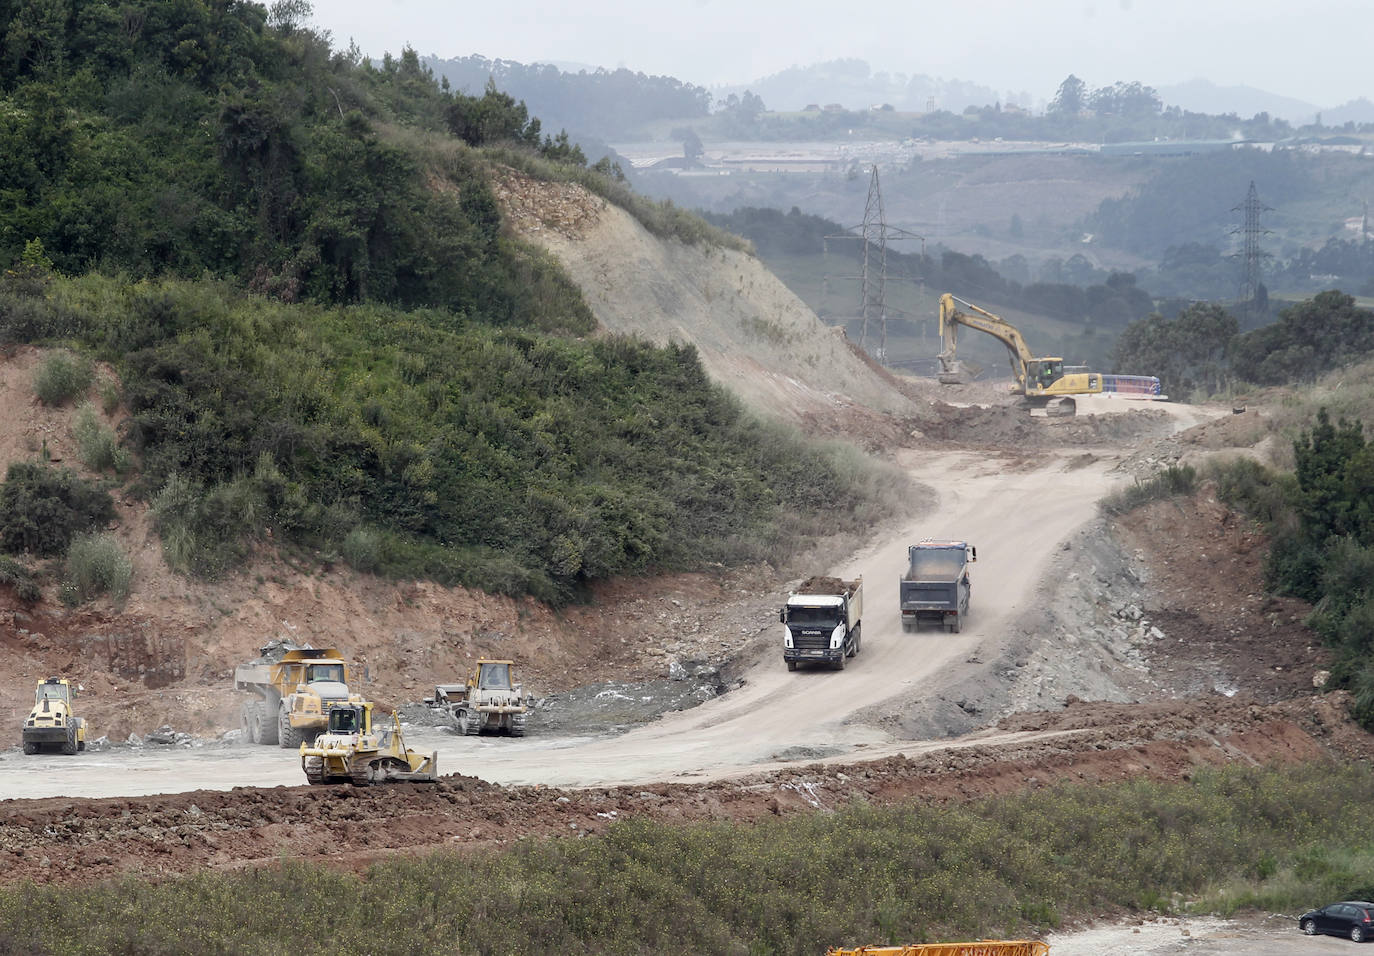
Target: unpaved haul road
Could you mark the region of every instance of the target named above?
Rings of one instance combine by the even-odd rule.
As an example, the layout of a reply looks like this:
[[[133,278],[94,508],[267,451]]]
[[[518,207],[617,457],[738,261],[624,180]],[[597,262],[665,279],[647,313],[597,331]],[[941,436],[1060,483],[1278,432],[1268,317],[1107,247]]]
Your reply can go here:
[[[407,732],[407,743],[416,750],[438,750],[441,773],[459,772],[497,783],[566,787],[702,780],[767,769],[789,760],[848,759],[949,747],[952,743],[900,740],[867,723],[845,721],[857,712],[924,686],[938,691],[941,670],[1017,624],[1017,618],[1032,608],[1040,575],[1055,549],[1095,514],[1096,501],[1127,478],[1111,471],[1118,459],[1113,451],[1086,456],[1082,447],[1065,454],[1047,453],[1031,467],[963,451],[906,451],[901,461],[915,479],[934,490],[937,501],[914,503],[912,512],[924,515],[828,572],[846,578],[864,576],[862,651],[845,670],[785,670],[780,649],[745,674],[743,686],[722,697],[615,737],[528,737],[522,740],[462,738],[433,729]],[[275,748],[241,747],[93,753],[76,758],[5,756],[0,764],[0,797],[119,796],[247,786],[299,785],[303,780],[296,754]],[[958,636],[931,629],[908,635],[900,627],[897,584],[909,544],[924,537],[957,537],[978,546],[969,621]],[[1180,428],[1193,423],[1193,411],[1180,409]],[[984,742],[1021,735],[975,736],[967,742]]]

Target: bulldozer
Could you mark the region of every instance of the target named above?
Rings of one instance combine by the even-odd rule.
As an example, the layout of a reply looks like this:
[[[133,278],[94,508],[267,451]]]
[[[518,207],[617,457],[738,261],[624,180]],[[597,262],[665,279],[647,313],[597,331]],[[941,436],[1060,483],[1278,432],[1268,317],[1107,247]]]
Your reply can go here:
[[[350,669],[338,649],[313,647],[275,639],[263,646],[257,659],[237,666],[234,673],[235,688],[249,693],[241,708],[241,726],[247,743],[276,744],[285,749],[295,749],[303,742],[311,742],[325,729],[329,708],[338,703],[361,703],[364,697],[349,690]]]
[[[68,680],[58,677],[51,677],[37,682],[34,706],[22,727],[22,745],[24,754],[32,755],[47,747],[59,749],[62,754],[72,755],[86,749],[85,720],[74,712],[75,689]]]
[[[392,729],[379,731],[373,727],[373,702],[335,704],[329,709],[326,729],[310,744],[302,743],[299,749],[303,771],[309,784],[350,783],[361,786],[391,782],[432,782],[437,780],[437,750],[427,755],[405,748],[397,712],[392,712]]]
[[[434,696],[424,700],[430,707],[448,713],[463,735],[475,735],[485,732],[504,732],[515,737],[525,736],[528,717],[534,706],[534,698],[523,693],[522,685],[512,681],[512,660],[484,659],[477,661],[473,672],[465,684],[436,684]]]
[[[1104,377],[1099,373],[1066,367],[1061,357],[1035,357],[1018,329],[1000,317],[947,293],[939,299],[939,325],[942,349],[938,356],[940,367],[938,378],[942,384],[963,384],[967,378],[964,367],[957,357],[957,329],[962,326],[987,333],[1007,347],[1014,382],[1010,389],[1011,393],[1022,397],[1023,402],[1032,409],[1043,409],[1048,417],[1067,417],[1076,414],[1075,395],[1098,394],[1104,392]]]

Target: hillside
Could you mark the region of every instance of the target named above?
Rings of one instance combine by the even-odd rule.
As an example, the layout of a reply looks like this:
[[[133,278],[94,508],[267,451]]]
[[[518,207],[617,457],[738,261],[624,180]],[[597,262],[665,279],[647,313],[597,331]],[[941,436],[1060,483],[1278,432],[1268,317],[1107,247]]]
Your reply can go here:
[[[847,341],[839,330],[829,328],[754,257],[734,250],[659,241],[623,210],[575,185],[544,182],[507,170],[494,185],[515,234],[551,251],[579,288],[601,327],[608,332],[639,336],[660,345],[681,341],[693,345],[710,376],[759,412],[798,422],[852,405],[887,414],[913,415],[914,407],[889,378]]]

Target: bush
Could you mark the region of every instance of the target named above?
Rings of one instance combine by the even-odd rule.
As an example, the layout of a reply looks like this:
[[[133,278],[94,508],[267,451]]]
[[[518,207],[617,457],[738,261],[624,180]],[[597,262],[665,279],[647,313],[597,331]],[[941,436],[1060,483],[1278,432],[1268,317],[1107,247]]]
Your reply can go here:
[[[8,556],[0,556],[0,584],[10,586],[19,599],[26,602],[35,602],[40,599],[41,595],[36,574],[29,568]]]
[[[113,430],[102,421],[91,404],[87,402],[79,408],[73,421],[72,432],[78,447],[78,457],[86,467],[94,471],[105,471],[112,470],[120,474],[126,473],[132,465],[132,457],[128,450],[120,446]]]
[[[93,382],[93,370],[91,362],[85,358],[59,352],[51,355],[43,361],[35,374],[34,381],[35,394],[43,404],[54,407],[63,405],[86,392]]]
[[[68,551],[62,591],[62,601],[70,606],[87,602],[102,594],[108,593],[118,601],[123,601],[129,594],[133,566],[116,538],[109,534],[79,536],[73,541]]]
[[[1193,467],[1185,465],[1180,467],[1171,467],[1144,481],[1137,480],[1134,485],[1105,497],[1099,504],[1099,509],[1105,514],[1112,516],[1125,514],[1152,501],[1192,494],[1196,487],[1197,473]]]
[[[10,464],[4,483],[0,487],[0,549],[10,553],[26,552],[41,556],[57,555],[66,550],[73,537],[102,525],[114,517],[114,502],[106,490],[81,478],[68,469],[29,463]]]

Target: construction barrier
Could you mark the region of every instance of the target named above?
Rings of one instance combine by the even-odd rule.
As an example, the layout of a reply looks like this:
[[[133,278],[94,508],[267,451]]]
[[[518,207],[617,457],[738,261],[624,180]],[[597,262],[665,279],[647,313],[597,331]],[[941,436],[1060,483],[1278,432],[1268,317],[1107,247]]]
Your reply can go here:
[[[827,956],[1046,956],[1050,950],[1049,944],[1038,941],[1007,941],[985,940],[976,942],[919,944],[904,946],[866,946],[852,949],[832,948],[827,951]]]
[[[1133,397],[1153,399],[1162,397],[1160,380],[1153,376],[1103,374],[1103,393],[1120,395],[1122,397]]]

